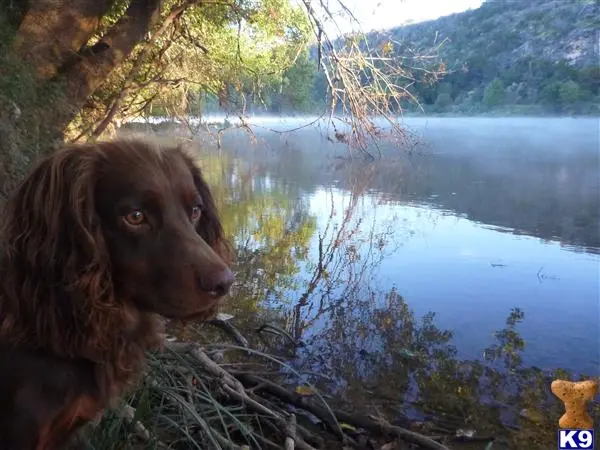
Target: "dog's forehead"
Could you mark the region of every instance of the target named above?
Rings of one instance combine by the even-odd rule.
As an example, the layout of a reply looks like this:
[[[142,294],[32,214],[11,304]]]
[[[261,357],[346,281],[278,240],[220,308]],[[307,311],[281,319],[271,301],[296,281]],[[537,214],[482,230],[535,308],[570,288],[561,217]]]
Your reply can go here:
[[[149,146],[132,147],[122,152],[117,151],[108,155],[106,169],[107,175],[115,182],[122,185],[126,190],[153,192],[164,196],[170,193],[176,195],[190,195],[196,191],[192,171],[192,162],[178,148],[156,148]]]

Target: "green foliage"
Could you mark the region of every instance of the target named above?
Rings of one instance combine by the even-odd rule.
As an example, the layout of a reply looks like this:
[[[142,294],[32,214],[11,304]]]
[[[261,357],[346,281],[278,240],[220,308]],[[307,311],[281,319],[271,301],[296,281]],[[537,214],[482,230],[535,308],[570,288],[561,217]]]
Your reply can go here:
[[[312,91],[315,80],[316,68],[315,62],[309,59],[307,53],[303,53],[296,61],[295,64],[284,73],[280,98],[281,104],[281,109],[286,110],[302,112],[309,112],[314,106],[312,99]]]
[[[115,70],[72,124],[69,136],[88,134],[101,123],[107,112],[116,104],[117,110],[116,118],[125,118],[142,113],[161,114],[175,116],[191,112],[200,113],[208,103],[231,110],[242,111],[264,102],[264,97],[270,91],[281,91],[282,80],[291,76],[294,83],[313,73],[300,65],[307,62],[297,56],[307,47],[311,31],[307,17],[301,7],[290,0],[269,0],[253,1],[237,0],[232,4],[218,2],[210,3],[197,3],[189,7],[160,36],[139,44],[129,58]],[[100,28],[96,34],[96,40],[122,16],[128,2],[119,0],[113,3],[110,11],[102,19]],[[161,13],[164,21],[178,4],[166,1]],[[289,90],[289,96],[293,106],[307,107],[304,100]],[[292,66],[300,73],[295,75]]]
[[[448,93],[440,93],[437,97],[436,102],[435,100],[435,105],[438,109],[443,110],[449,107],[453,102],[450,94]]]
[[[575,103],[581,100],[583,96],[581,87],[577,82],[572,80],[568,80],[568,81],[561,83],[558,92],[559,101],[564,104],[570,104]]]
[[[61,137],[50,127],[48,118],[68,107],[65,103],[60,84],[51,84],[40,88],[36,80],[35,67],[30,67],[11,53],[15,30],[12,21],[17,14],[12,6],[0,9],[0,203],[13,187],[13,184],[24,176],[33,161],[59,143]]]
[[[504,102],[505,96],[505,91],[503,83],[501,79],[496,78],[485,88],[484,92],[483,101],[487,106],[492,107],[500,105]]]
[[[540,99],[543,103],[550,104],[557,104],[559,96],[559,91],[561,83],[554,81],[555,82],[546,83],[541,90],[540,95]]]
[[[14,34],[15,27],[18,24],[26,6],[26,2],[22,1],[6,0],[0,0],[0,22],[2,26],[0,29],[0,46],[8,42]]]
[[[388,36],[410,48],[422,48],[430,42],[449,39],[440,51],[442,60],[446,63],[450,72],[435,89],[425,83],[417,83],[410,89],[419,99],[426,112],[440,112],[447,111],[473,113],[492,111],[516,112],[530,109],[536,112],[585,114],[598,112],[600,77],[600,69],[595,48],[595,32],[600,11],[596,2],[566,2],[558,0],[533,0],[525,2],[514,2],[509,9],[500,2],[485,2],[480,8],[431,21],[390,30]],[[382,37],[378,42],[375,36],[373,45],[385,42]],[[449,93],[452,101],[448,105],[448,97],[439,95]]]

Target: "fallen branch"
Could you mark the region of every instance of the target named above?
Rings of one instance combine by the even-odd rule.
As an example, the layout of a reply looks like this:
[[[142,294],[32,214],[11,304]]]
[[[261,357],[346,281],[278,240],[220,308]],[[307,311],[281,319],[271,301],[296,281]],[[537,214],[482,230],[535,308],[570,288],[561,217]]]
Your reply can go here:
[[[256,332],[260,334],[260,333],[264,332],[276,335],[285,337],[295,348],[301,346],[301,343],[297,342],[288,332],[280,328],[270,324],[264,324],[256,329]]]
[[[296,418],[295,414],[291,414],[289,422],[286,431],[287,436],[285,440],[285,450],[295,450],[296,432]]]
[[[423,435],[385,422],[380,419],[364,417],[340,411],[334,411],[337,419],[348,424],[365,429],[376,434],[384,434],[397,436],[408,442],[419,445],[425,448],[435,450],[449,450],[447,447]],[[253,375],[238,374],[238,379],[244,384],[253,386],[264,385],[261,389],[278,398],[285,402],[308,411],[327,424],[331,423],[328,412],[323,408],[309,401],[303,396],[297,394],[272,382]]]
[[[165,353],[156,362],[155,371],[150,374],[152,392],[161,396],[156,400],[170,411],[163,418],[169,428],[179,429],[190,439],[205,443],[211,443],[216,447],[241,450],[247,444],[253,447],[293,450],[313,450],[326,447],[327,443],[335,436],[345,448],[364,448],[363,435],[347,431],[353,427],[364,430],[373,437],[399,439],[427,450],[449,450],[446,446],[429,437],[391,424],[381,418],[354,414],[332,409],[325,403],[319,404],[311,397],[301,395],[267,379],[270,375],[258,375],[241,370],[242,365],[228,364],[230,371],[212,359],[200,345],[192,343],[164,342]],[[298,422],[298,418],[305,415],[315,417],[324,425],[323,432],[310,431]],[[173,413],[178,411],[179,418],[171,418]],[[346,423],[351,427],[341,427],[340,422]]]
[[[273,419],[283,430],[287,426],[283,415],[272,410],[251,397],[245,389],[242,383],[212,360],[198,345],[181,343],[165,342],[165,349],[175,352],[184,352],[188,353],[196,359],[203,367],[206,371],[220,381],[222,389],[229,397],[241,403],[257,413],[262,414]],[[300,450],[315,450],[314,448],[297,435],[294,442]]]
[[[224,320],[219,318],[215,318],[206,322],[223,330],[229,335],[241,346],[246,348],[250,347],[248,341],[236,327],[232,324],[230,320]]]

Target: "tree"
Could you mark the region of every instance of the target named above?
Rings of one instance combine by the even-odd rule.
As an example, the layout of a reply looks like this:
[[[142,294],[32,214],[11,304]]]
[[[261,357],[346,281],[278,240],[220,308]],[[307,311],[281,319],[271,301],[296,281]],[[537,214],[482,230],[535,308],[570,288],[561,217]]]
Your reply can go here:
[[[600,67],[596,66],[593,66],[588,68],[581,70],[578,75],[578,80],[583,89],[591,92],[595,95],[599,95],[600,79]]]
[[[332,6],[305,0],[299,3],[291,0],[112,0],[40,0],[22,1],[0,0],[0,146],[0,195],[4,196],[36,157],[51,150],[65,140],[75,142],[103,137],[116,120],[140,114],[158,102],[172,115],[185,111],[191,92],[215,95],[223,109],[244,115],[249,95],[258,99],[275,78],[281,80],[301,52],[314,43],[318,49],[316,63],[327,79],[328,97],[323,99],[330,108],[342,107],[352,126],[350,133],[351,141],[366,150],[365,137],[377,138],[378,134],[372,118],[383,115],[393,124],[392,133],[403,131],[392,116],[392,104],[407,96],[403,83],[421,69],[437,74],[437,60],[413,55],[406,58],[393,54],[382,57],[382,49],[369,49],[362,33],[358,32],[336,40],[324,25]]]
[[[572,104],[577,102],[581,100],[582,94],[581,88],[578,83],[572,80],[570,80],[560,84],[558,91],[558,95],[561,102],[565,104]]]
[[[440,93],[437,98],[435,104],[436,107],[441,110],[445,110],[447,108],[451,105],[452,105],[452,99],[449,93]]]
[[[501,79],[496,78],[485,88],[484,93],[483,101],[488,107],[492,107],[497,106],[503,103],[505,98],[505,92],[504,85]]]
[[[311,91],[313,87],[316,71],[316,66],[313,61],[309,60],[307,53],[303,53],[297,60],[294,65],[287,70],[284,74],[284,80],[281,94],[284,105],[294,111],[305,112],[309,110],[313,104],[311,96]]]
[[[540,94],[540,101],[546,104],[554,106],[558,105],[560,102],[560,96],[559,92],[562,83],[555,81],[551,81],[544,84],[541,89]]]

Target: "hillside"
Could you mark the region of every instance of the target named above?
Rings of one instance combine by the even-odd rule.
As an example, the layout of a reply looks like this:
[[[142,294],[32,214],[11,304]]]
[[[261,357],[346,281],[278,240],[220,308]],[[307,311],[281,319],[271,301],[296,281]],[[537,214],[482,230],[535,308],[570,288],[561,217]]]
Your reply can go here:
[[[367,39],[370,47],[394,52],[398,55],[423,54],[442,43],[439,54],[449,73],[433,84],[422,74],[410,88],[427,114],[555,115],[576,114],[600,115],[600,68],[598,43],[600,34],[600,8],[596,0],[487,0],[480,8],[424,22],[368,34]],[[260,100],[255,100],[257,92],[247,92],[247,107],[249,112],[282,114],[321,112],[326,90],[325,74],[317,71],[317,48],[312,47],[307,54],[299,57],[294,66],[287,70],[275,85],[266,86],[260,93]],[[215,111],[219,109],[217,96],[208,97],[205,108]],[[403,107],[404,112],[421,113],[421,109],[407,99]],[[341,38],[335,45],[343,46],[344,42]]]
[[[440,51],[441,56],[451,73],[435,86],[420,86],[415,90],[429,111],[477,112],[501,107],[526,110],[554,112],[591,112],[598,100],[598,88],[600,81],[597,40],[600,23],[599,5],[593,0],[521,0],[516,1],[487,1],[480,8],[430,21],[371,34],[368,41],[381,42],[392,41],[399,52],[407,46],[414,48],[428,48],[435,42],[446,40]]]
[[[446,38],[450,41],[444,52],[448,58],[465,61],[484,56],[491,58],[499,70],[507,70],[517,61],[530,58],[558,62],[565,61],[577,67],[586,67],[598,63],[597,49],[594,48],[595,36],[600,26],[600,17],[596,0],[518,0],[516,1],[486,1],[480,8],[448,16],[435,20],[389,30],[385,34],[395,40],[407,40],[420,45],[426,45],[435,39],[436,32],[438,41]]]

